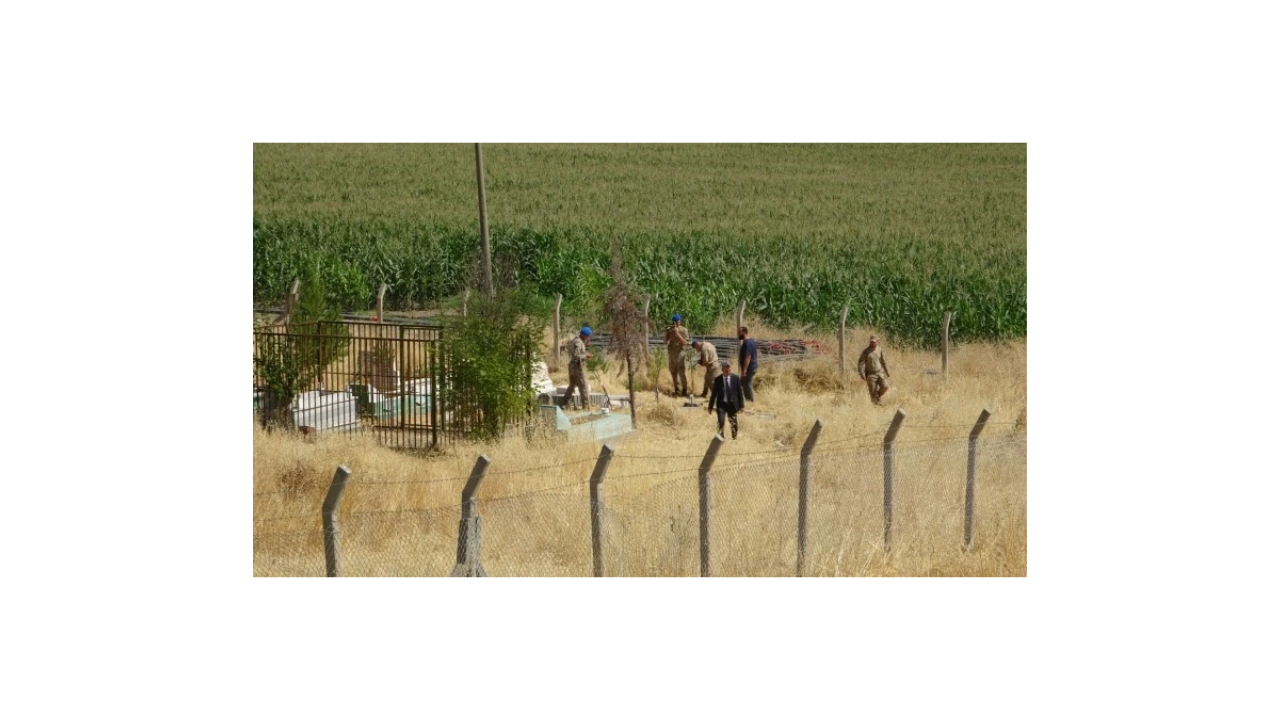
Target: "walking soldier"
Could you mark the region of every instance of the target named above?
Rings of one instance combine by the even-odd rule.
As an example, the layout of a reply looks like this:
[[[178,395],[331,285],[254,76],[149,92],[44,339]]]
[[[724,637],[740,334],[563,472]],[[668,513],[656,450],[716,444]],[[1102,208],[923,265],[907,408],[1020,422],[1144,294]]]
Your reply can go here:
[[[584,326],[581,330],[579,336],[572,340],[569,347],[569,384],[564,395],[566,408],[575,388],[578,390],[583,409],[590,409],[589,391],[586,379],[585,361],[593,356],[587,349],[586,342],[593,335],[590,326]]]
[[[673,379],[673,394],[677,396],[689,395],[687,374],[683,360],[683,353],[685,348],[689,343],[689,335],[687,329],[681,324],[682,320],[681,315],[677,314],[672,316],[672,325],[667,327],[664,336],[664,341],[667,346],[669,370]]]
[[[888,379],[890,375],[877,335],[871,335],[869,341],[869,346],[861,353],[858,363],[858,369],[860,377],[867,382],[871,399],[874,404],[879,405],[881,397],[888,391],[889,387]]]

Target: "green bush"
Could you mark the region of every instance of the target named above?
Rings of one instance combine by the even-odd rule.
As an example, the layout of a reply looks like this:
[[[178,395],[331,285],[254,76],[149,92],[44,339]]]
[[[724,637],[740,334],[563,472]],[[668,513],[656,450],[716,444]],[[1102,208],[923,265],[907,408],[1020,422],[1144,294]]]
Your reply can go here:
[[[441,376],[447,378],[439,393],[442,408],[452,416],[450,425],[469,438],[486,440],[500,437],[508,425],[524,418],[532,411],[536,399],[530,381],[534,351],[541,339],[548,310],[544,302],[527,292],[503,291],[494,299],[473,295],[469,316],[457,320],[442,336],[441,355],[444,366]]]
[[[254,361],[255,374],[265,386],[264,425],[292,426],[292,414],[289,408],[296,397],[314,385],[329,362],[346,354],[350,339],[346,327],[339,322],[339,312],[326,296],[314,264],[304,264],[300,279],[298,301],[284,333],[265,332],[256,337]]]

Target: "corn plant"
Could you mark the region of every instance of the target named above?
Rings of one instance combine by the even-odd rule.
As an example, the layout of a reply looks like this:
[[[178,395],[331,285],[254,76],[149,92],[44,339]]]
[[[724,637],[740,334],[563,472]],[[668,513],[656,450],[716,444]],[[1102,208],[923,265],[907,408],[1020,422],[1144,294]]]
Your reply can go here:
[[[610,286],[610,245],[619,241],[627,256],[628,276],[638,291],[651,296],[653,315],[686,314],[691,331],[702,333],[744,299],[749,312],[772,325],[834,327],[843,305],[850,304],[849,323],[880,326],[904,344],[936,344],[943,312],[953,311],[953,340],[998,340],[1026,335],[1026,145],[590,145],[586,146],[492,145],[485,149],[494,266],[505,269],[511,282],[547,298],[563,293],[567,315],[594,312]],[[302,264],[317,259],[329,299],[349,309],[372,307],[379,284],[388,283],[388,309],[415,309],[459,294],[467,283],[478,243],[473,152],[468,145],[254,145],[254,293],[257,304],[278,303]]]

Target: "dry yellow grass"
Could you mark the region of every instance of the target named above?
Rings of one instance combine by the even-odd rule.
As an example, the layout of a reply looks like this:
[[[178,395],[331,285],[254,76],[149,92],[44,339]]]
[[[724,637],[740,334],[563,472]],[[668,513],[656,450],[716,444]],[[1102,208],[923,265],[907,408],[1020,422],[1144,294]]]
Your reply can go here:
[[[849,373],[842,380],[836,367],[834,337],[816,335],[834,354],[807,360],[763,365],[757,377],[757,401],[741,419],[742,436],[724,446],[713,476],[712,560],[716,575],[794,575],[799,449],[816,419],[825,424],[814,460],[810,494],[808,574],[819,575],[1026,575],[1026,344],[968,345],[951,349],[949,381],[942,380],[938,353],[886,351],[894,385],[880,408],[872,405],[852,366],[870,331],[850,330]],[[493,461],[480,493],[484,566],[491,575],[591,575],[587,481],[600,448],[592,444],[564,444],[551,434],[517,435],[489,445],[459,444],[435,456],[414,456],[382,448],[366,437],[337,435],[308,438],[254,429],[254,575],[316,575],[324,571],[319,509],[334,469],[344,463],[354,473],[339,514],[345,574],[446,575],[454,563],[460,490],[479,453]],[[694,575],[698,574],[697,465],[715,431],[714,417],[651,392],[639,396],[641,429],[612,443],[618,448],[605,485],[605,572],[612,575]],[[974,551],[961,552],[967,434],[984,406],[994,413],[980,445]],[[883,469],[880,441],[898,407],[908,414],[897,443],[893,545],[887,554],[881,545]],[[811,334],[752,329],[755,337],[815,337]],[[552,377],[565,383],[563,370]]]

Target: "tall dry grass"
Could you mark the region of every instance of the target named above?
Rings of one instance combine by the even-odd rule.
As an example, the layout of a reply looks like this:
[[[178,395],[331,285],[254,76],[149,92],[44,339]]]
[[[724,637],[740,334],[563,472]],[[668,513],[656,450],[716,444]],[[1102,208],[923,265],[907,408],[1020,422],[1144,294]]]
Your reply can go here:
[[[1026,343],[955,346],[950,354],[950,378],[942,380],[938,354],[887,349],[893,387],[881,407],[872,406],[852,367],[869,331],[850,331],[849,371],[841,378],[833,355],[792,362],[765,364],[757,376],[757,401],[741,419],[741,437],[724,445],[714,473],[713,566],[717,575],[794,575],[799,449],[815,420],[823,421],[811,478],[807,575],[973,575],[1024,576],[1026,572]],[[493,444],[459,444],[432,456],[410,455],[380,447],[367,437],[343,435],[310,437],[266,432],[254,426],[254,575],[314,575],[324,573],[320,506],[336,466],[345,464],[353,473],[339,514],[346,574],[446,575],[453,566],[461,489],[479,453],[492,459],[491,472],[480,489],[484,564],[490,575],[591,575],[587,480],[601,448],[593,444],[565,444],[552,433],[516,434]],[[605,484],[605,572],[612,575],[696,575],[698,571],[697,467],[715,430],[714,416],[650,392],[640,396],[640,430],[611,442],[618,449]],[[994,413],[979,445],[976,545],[970,553],[961,550],[967,434],[983,407]],[[882,542],[883,463],[879,442],[898,407],[908,415],[897,440],[893,544],[886,554]],[[756,337],[796,337],[794,333],[752,329]]]

